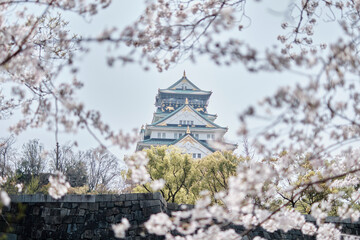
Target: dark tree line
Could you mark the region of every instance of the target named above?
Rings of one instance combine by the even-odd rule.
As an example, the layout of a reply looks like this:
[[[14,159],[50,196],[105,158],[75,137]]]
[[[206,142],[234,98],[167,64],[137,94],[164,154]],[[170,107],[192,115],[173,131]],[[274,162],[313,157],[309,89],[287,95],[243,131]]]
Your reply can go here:
[[[22,145],[19,149],[15,147],[16,139],[12,136],[5,138],[0,138],[0,177],[6,177],[8,182],[24,184],[24,193],[46,192],[48,183],[48,176],[56,171],[62,172],[67,178],[75,194],[78,188],[83,189],[80,191],[93,192],[99,192],[120,191],[122,184],[121,174],[122,166],[119,159],[111,153],[92,149],[84,151],[76,150],[74,146],[70,144],[58,144],[51,150],[45,149],[43,144],[37,139],[30,140]]]

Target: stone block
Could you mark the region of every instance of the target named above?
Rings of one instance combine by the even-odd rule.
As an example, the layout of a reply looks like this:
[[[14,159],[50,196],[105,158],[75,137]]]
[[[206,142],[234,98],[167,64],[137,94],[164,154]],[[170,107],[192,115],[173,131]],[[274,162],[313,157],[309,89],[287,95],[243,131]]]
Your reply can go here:
[[[115,207],[116,206],[120,206],[118,207],[124,206],[124,202],[122,201],[118,201],[114,202]]]
[[[126,194],[120,194],[116,195],[112,195],[112,201],[125,201],[126,199]]]
[[[145,219],[142,211],[135,211],[134,213],[133,211],[134,219],[139,220],[140,220],[140,221]]]
[[[67,223],[68,224],[73,223],[73,217],[71,216],[64,216],[63,219],[63,223]]]
[[[83,234],[83,238],[86,239],[92,239],[93,235],[93,231],[91,230],[85,230],[85,232]]]
[[[70,210],[65,208],[64,208],[60,210],[60,215],[61,217],[68,216],[70,214]]]
[[[138,198],[137,196],[138,200],[145,200],[145,198],[146,194],[144,193],[138,193]]]
[[[95,216],[94,213],[90,213],[92,214],[86,214],[85,219],[86,222],[93,221],[95,220]]]
[[[106,222],[102,221],[98,223],[99,228],[107,229],[109,226],[110,225]]]
[[[112,211],[112,215],[115,215],[120,213],[120,209],[118,207],[114,207],[110,210]]]
[[[158,200],[162,199],[162,196],[160,192],[157,192],[153,193],[153,199],[158,199]]]
[[[158,200],[148,200],[146,201],[140,201],[140,208],[152,207],[153,206],[160,206],[161,204],[162,203]]]
[[[50,224],[61,224],[61,217],[59,216],[50,216],[51,219]]]
[[[121,222],[121,221],[124,216],[123,214],[118,214],[116,215],[115,215],[114,219],[114,223],[118,223]]]
[[[134,219],[134,215],[131,213],[124,216],[124,217],[128,219],[128,221],[136,220]]]
[[[85,214],[85,209],[79,209],[78,212],[78,216],[84,216]]]
[[[121,208],[120,211],[122,214],[126,214],[130,213],[130,209],[128,208]]]
[[[71,208],[72,207],[71,204],[72,203],[66,202],[64,204],[63,202],[62,208]]]
[[[130,229],[137,229],[139,227],[138,222],[139,221],[134,220],[130,222],[131,226]]]
[[[145,200],[153,200],[154,198],[153,193],[144,193]]]
[[[56,226],[57,225],[51,224],[45,224],[43,227],[44,230],[53,232],[58,230]]]
[[[88,203],[84,202],[82,203],[80,203],[79,208],[82,209],[88,209]]]
[[[50,212],[50,216],[60,216],[60,209],[51,209]]]
[[[67,232],[68,234],[72,234],[72,233],[77,231],[77,225],[75,224],[68,224],[67,227]]]
[[[78,224],[84,224],[85,222],[85,217],[81,216],[77,216],[79,217],[76,217],[76,221],[74,221]]]
[[[106,221],[110,223],[114,223],[114,220],[115,218],[112,214],[111,216],[107,216],[106,219]]]
[[[77,213],[77,208],[72,208],[74,209],[70,209],[70,211],[69,215],[76,215]]]
[[[138,194],[125,194],[125,200],[127,201],[138,200]]]
[[[50,208],[45,207],[42,211],[41,213],[41,217],[50,216]]]
[[[108,194],[103,194],[101,195],[95,195],[95,202],[107,202],[112,201],[112,195]]]
[[[38,206],[34,206],[32,210],[33,210],[32,213],[33,215],[38,216],[40,213],[40,208]]]
[[[151,214],[156,214],[162,212],[162,210],[160,206],[154,206],[150,208],[151,210]]]
[[[107,208],[110,208],[114,207],[114,202],[107,202],[107,206],[106,204]]]
[[[136,204],[132,204],[131,209],[131,211],[136,211],[141,209],[140,206],[140,204],[138,203]]]
[[[98,211],[99,209],[99,203],[89,203],[89,210],[92,211]]]
[[[112,209],[107,209],[105,213],[106,218],[107,217],[113,215]]]

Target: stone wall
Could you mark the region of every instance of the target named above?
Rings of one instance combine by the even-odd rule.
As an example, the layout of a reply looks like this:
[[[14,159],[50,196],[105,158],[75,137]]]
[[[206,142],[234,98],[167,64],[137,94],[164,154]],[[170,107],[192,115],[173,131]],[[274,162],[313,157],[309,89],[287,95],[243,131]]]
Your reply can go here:
[[[194,207],[190,205],[179,205],[165,202],[160,193],[147,193],[142,194],[102,195],[68,195],[60,200],[55,200],[47,195],[17,195],[11,196],[12,202],[10,208],[3,207],[3,216],[6,218],[0,218],[0,240],[5,231],[8,240],[37,239],[115,239],[111,225],[120,222],[122,218],[127,218],[131,224],[131,228],[127,231],[127,235],[126,239],[131,240],[136,239],[164,239],[161,237],[147,234],[144,228],[143,223],[148,220],[151,214],[162,212],[168,213],[186,208],[188,209]],[[292,230],[288,232],[277,231],[271,234],[260,227],[250,232],[243,240],[251,239],[255,236],[260,236],[267,239],[315,239],[315,237],[307,236],[303,235],[300,230]],[[341,220],[336,217],[330,217],[325,220],[340,226],[344,235],[360,236],[360,222],[353,223],[348,220]],[[245,229],[240,226],[228,226],[240,233]],[[306,216],[307,221],[312,222],[316,222],[311,216]]]
[[[164,212],[167,210],[167,204],[162,197],[160,193],[149,193],[145,194],[100,195],[68,195],[60,200],[55,200],[47,195],[17,195],[11,196],[12,201],[10,209],[4,207],[3,212],[5,219],[0,219],[0,232],[7,232],[8,240],[40,239],[116,239],[111,229],[111,225],[120,222],[122,218],[127,218],[131,224],[131,227],[127,233],[127,239],[163,239],[156,236],[144,236],[145,232],[142,225],[153,213]],[[9,229],[9,225],[13,228]]]

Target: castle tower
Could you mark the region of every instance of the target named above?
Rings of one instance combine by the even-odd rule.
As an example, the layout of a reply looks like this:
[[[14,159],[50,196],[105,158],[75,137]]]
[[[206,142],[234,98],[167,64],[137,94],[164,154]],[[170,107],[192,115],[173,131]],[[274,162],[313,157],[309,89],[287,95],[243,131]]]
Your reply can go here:
[[[174,145],[182,149],[195,158],[201,158],[218,150],[215,146],[221,145],[230,150],[235,150],[237,145],[223,142],[223,137],[228,129],[220,126],[214,123],[218,115],[210,114],[207,111],[208,102],[212,92],[210,91],[204,91],[200,89],[187,78],[185,72],[182,78],[166,89],[159,89],[156,98],[155,105],[157,109],[153,116],[152,123],[145,126],[140,132],[141,140],[138,142],[136,150],[139,151],[150,146],[169,145]]]

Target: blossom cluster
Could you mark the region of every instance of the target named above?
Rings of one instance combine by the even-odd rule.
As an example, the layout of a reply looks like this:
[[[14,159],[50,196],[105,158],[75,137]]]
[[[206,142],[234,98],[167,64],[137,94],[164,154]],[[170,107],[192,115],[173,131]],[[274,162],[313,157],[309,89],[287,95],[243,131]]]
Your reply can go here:
[[[58,171],[56,171],[54,175],[49,176],[50,187],[48,191],[49,195],[55,199],[59,199],[65,195],[70,187],[69,181],[68,183],[66,180],[66,176],[62,173]]]
[[[125,238],[126,234],[126,231],[130,228],[130,224],[127,218],[122,218],[121,223],[116,224],[112,225],[112,229],[114,232],[116,238]]]
[[[147,171],[146,166],[149,160],[148,159],[145,152],[136,152],[136,153],[132,155],[132,156],[125,159],[125,161],[128,167],[129,172],[131,173],[131,180],[135,183],[140,184],[144,184],[150,181],[150,176],[148,172]]]

